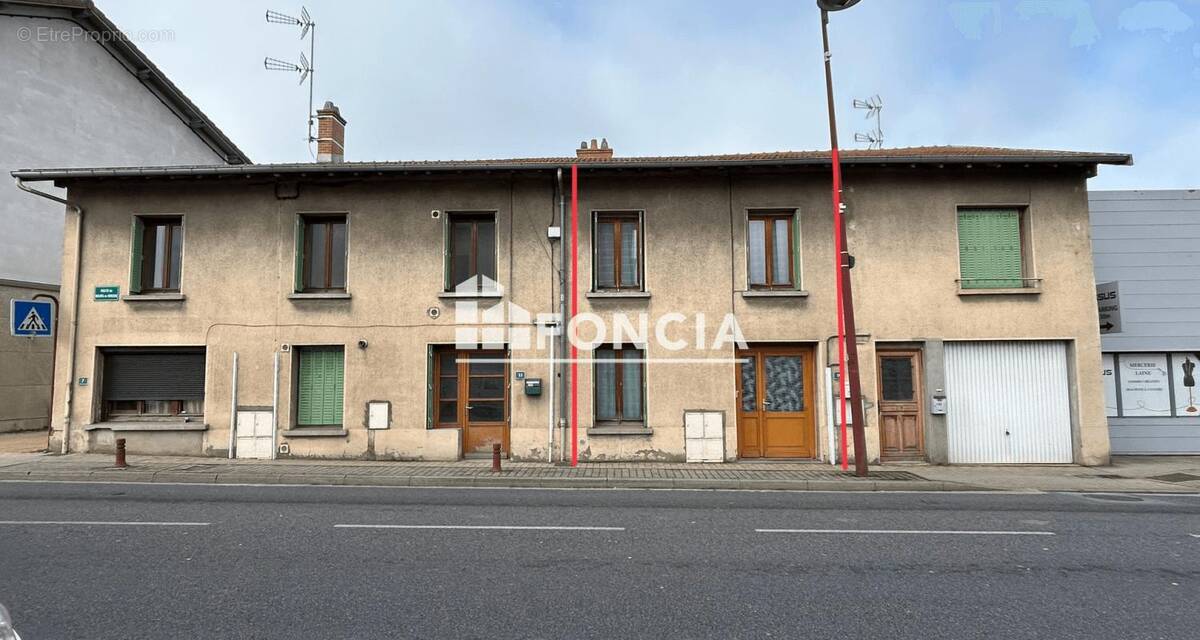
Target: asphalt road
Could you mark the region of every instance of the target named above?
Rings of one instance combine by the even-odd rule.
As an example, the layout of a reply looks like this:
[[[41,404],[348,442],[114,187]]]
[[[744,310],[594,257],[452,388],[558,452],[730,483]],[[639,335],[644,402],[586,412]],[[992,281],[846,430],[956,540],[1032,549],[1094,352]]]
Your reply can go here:
[[[8,607],[24,640],[82,638],[768,638],[1200,638],[1200,496],[901,494],[580,490],[423,489],[105,484],[0,483],[0,602]]]

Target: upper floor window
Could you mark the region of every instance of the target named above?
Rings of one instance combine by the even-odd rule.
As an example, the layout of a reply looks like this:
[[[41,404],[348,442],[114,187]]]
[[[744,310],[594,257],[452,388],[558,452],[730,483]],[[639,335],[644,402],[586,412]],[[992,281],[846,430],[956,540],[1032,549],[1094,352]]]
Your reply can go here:
[[[1026,235],[1024,231],[1024,213],[1020,208],[1005,209],[960,209],[957,214],[960,266],[960,284],[962,289],[996,289],[1021,288],[1032,282],[1026,276]]]
[[[641,215],[636,212],[605,212],[596,214],[594,252],[595,290],[601,291],[643,290],[642,265]]]
[[[130,290],[135,293],[146,292],[176,292],[180,291],[181,262],[183,243],[182,217],[159,217],[139,216],[134,219]]]
[[[796,265],[797,249],[795,239],[795,216],[793,211],[751,211],[748,217],[748,264],[749,286],[753,289],[770,289],[795,288],[797,271]]]
[[[297,220],[296,265],[296,292],[344,291],[346,287],[347,243],[347,217],[343,215],[302,215]]]
[[[450,215],[447,229],[448,233],[446,255],[447,291],[478,292],[491,290],[495,287],[497,258],[495,214],[489,213],[456,213]]]

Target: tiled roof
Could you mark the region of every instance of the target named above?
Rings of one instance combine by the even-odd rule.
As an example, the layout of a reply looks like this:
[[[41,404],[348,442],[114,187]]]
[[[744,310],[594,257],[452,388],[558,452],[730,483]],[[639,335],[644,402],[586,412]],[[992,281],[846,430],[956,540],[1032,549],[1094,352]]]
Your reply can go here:
[[[681,156],[636,156],[604,158],[549,157],[500,159],[314,163],[261,164],[225,166],[128,167],[53,169],[26,169],[12,172],[13,176],[26,180],[59,180],[68,181],[91,178],[164,177],[271,174],[275,175],[452,172],[526,170],[551,170],[576,164],[590,169],[613,168],[761,167],[829,164],[830,151],[778,151],[737,154]],[[929,146],[870,150],[845,150],[841,152],[842,163],[849,165],[922,164],[1047,164],[1058,163],[1084,165],[1107,164],[1132,164],[1132,157],[1128,154],[957,146]]]

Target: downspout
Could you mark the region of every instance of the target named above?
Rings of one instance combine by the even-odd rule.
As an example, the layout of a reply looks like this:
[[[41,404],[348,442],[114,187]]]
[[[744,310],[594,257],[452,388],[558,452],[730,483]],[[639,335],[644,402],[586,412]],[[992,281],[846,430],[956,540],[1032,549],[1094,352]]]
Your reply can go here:
[[[561,168],[555,170],[558,195],[560,235],[559,240],[560,259],[559,280],[559,336],[560,346],[558,350],[560,360],[568,353],[567,320],[567,301],[566,297],[567,285],[568,261],[566,248],[567,224],[565,205],[565,191],[563,185],[563,172]],[[568,406],[567,401],[566,368],[564,362],[556,362],[556,368],[559,381],[558,388],[559,395],[557,399],[559,403],[558,422],[562,434],[559,461],[565,461],[568,440],[566,431]]]
[[[75,377],[74,373],[77,336],[77,326],[79,314],[80,275],[81,269],[82,232],[84,211],[81,207],[63,198],[27,186],[18,176],[14,182],[19,189],[64,205],[74,210],[77,216],[72,293],[72,316],[69,342],[68,359],[65,368],[68,373],[61,451],[62,455],[68,453],[73,395]],[[55,344],[55,354],[59,345]],[[54,426],[51,419],[51,432]],[[52,387],[54,375],[52,371]]]

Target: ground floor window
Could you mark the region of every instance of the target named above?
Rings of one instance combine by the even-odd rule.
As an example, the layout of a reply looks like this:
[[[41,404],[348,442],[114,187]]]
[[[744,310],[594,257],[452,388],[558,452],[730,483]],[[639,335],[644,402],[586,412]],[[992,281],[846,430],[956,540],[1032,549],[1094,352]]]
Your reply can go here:
[[[104,419],[113,419],[145,417],[176,417],[201,416],[204,412],[205,356],[203,349],[124,348],[103,351],[102,395]]]
[[[595,367],[595,420],[598,425],[611,424],[644,424],[644,353],[642,349],[619,345],[599,347],[594,353]]]
[[[1106,402],[1106,410],[1108,417],[1200,417],[1200,393],[1196,388],[1196,368],[1200,360],[1200,352],[1103,353],[1102,371]]]
[[[296,404],[296,426],[341,426],[343,419],[344,351],[342,346],[297,347]]]

